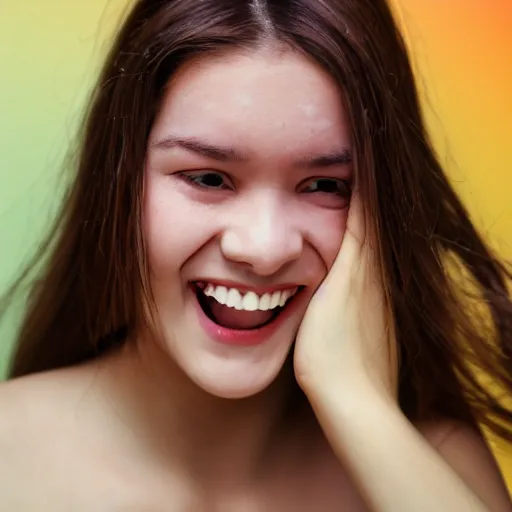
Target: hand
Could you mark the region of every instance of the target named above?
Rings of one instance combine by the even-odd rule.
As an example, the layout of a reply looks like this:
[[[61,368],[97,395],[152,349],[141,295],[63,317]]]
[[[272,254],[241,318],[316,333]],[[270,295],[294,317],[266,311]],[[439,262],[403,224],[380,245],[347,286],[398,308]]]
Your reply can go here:
[[[296,379],[312,403],[326,397],[339,397],[346,393],[357,394],[358,389],[376,393],[396,403],[397,397],[398,361],[393,319],[384,292],[375,241],[370,234],[360,196],[354,191],[349,210],[346,231],[337,257],[327,276],[312,298],[298,332],[295,346],[294,365]]]

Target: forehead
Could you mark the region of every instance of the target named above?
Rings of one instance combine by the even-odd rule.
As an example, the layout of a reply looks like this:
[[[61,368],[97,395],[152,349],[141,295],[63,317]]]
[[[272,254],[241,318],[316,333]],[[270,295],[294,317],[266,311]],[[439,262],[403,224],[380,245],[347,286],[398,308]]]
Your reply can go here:
[[[178,132],[180,137],[198,137],[222,144],[240,145],[249,150],[274,152],[286,150],[295,151],[305,148],[332,149],[333,145],[347,145],[350,141],[348,124],[342,101],[341,92],[334,80],[317,65],[303,56],[290,51],[285,53],[264,52],[251,54],[234,53],[215,57],[203,57],[190,62],[180,69],[169,83],[153,132],[154,137]]]

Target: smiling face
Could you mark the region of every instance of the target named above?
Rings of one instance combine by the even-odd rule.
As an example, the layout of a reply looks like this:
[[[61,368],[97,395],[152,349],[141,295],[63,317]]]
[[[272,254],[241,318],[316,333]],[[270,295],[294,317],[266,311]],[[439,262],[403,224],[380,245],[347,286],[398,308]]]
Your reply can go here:
[[[264,53],[234,54],[188,62],[171,80],[149,139],[145,184],[144,228],[157,318],[163,336],[157,341],[187,376],[206,391],[221,397],[246,397],[262,391],[276,378],[287,356],[311,296],[327,274],[341,244],[348,211],[352,175],[349,126],[342,106],[340,90],[328,75],[304,57],[291,53]]]

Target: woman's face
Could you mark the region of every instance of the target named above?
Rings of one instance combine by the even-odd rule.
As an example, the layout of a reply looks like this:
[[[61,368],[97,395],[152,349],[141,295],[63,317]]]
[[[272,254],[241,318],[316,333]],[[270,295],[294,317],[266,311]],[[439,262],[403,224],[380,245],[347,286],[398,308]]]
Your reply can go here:
[[[332,265],[343,238],[349,205],[351,172],[349,127],[337,86],[327,74],[304,57],[291,53],[234,54],[187,63],[171,80],[150,136],[145,181],[145,203],[144,226],[154,296],[163,337],[158,342],[189,378],[211,394],[228,398],[246,397],[260,392],[274,380],[284,363],[310,299]]]

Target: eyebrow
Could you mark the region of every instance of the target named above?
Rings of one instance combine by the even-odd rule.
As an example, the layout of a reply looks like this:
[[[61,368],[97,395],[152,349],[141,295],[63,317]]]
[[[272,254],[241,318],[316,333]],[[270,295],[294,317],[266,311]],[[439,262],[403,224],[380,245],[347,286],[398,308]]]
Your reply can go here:
[[[160,150],[169,150],[175,148],[180,148],[199,155],[206,158],[216,160],[220,162],[247,162],[250,158],[234,148],[219,146],[200,140],[194,137],[183,137],[168,136],[151,144],[151,147]],[[348,146],[325,154],[311,155],[297,159],[293,163],[294,167],[307,169],[312,168],[324,168],[342,165],[349,165],[352,161],[352,154]]]

